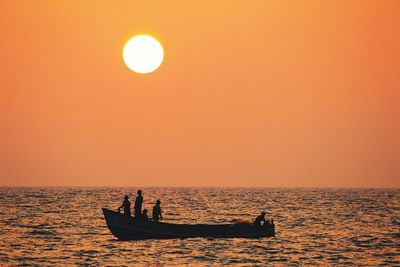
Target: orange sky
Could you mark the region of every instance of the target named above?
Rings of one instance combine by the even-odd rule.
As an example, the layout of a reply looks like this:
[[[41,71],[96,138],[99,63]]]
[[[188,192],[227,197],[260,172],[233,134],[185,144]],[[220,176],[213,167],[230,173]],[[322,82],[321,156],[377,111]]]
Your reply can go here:
[[[375,1],[135,1],[22,1],[0,1],[0,123],[0,185],[114,185],[215,186],[400,187],[400,0]],[[165,61],[155,73],[144,75],[133,73],[124,65],[121,54],[123,45],[131,36],[140,33],[148,33],[159,39],[165,48]]]

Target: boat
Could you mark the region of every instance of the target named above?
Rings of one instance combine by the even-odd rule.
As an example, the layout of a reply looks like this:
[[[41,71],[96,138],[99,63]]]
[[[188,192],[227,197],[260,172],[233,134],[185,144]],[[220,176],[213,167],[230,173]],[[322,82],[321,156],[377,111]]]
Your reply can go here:
[[[262,226],[257,226],[252,223],[243,223],[243,222],[228,224],[216,224],[212,225],[208,224],[176,224],[160,222],[156,222],[149,220],[141,220],[104,208],[102,208],[107,226],[113,235],[120,240],[133,240],[156,239],[193,238],[197,237],[214,238],[251,238],[270,237],[275,235],[275,225],[267,223]]]

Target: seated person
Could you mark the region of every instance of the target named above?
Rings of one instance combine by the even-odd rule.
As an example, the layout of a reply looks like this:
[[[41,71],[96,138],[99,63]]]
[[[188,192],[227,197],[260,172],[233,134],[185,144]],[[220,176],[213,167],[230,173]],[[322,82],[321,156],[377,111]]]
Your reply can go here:
[[[147,209],[144,209],[142,215],[142,219],[144,220],[148,220],[149,218],[148,217],[148,213]]]
[[[265,218],[266,212],[262,212],[259,216],[258,215],[254,221],[254,224],[257,226],[262,226],[268,221]],[[260,223],[263,222],[263,224]]]

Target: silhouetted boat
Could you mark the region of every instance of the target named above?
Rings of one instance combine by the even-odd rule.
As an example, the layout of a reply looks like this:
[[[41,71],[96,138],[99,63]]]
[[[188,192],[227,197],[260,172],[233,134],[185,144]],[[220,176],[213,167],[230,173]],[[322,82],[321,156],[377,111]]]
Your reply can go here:
[[[126,216],[120,213],[103,208],[104,216],[108,227],[112,234],[120,240],[131,240],[154,239],[188,238],[195,237],[231,238],[235,237],[246,238],[255,238],[273,236],[275,235],[275,228],[273,224],[269,224],[261,227],[258,227],[253,224],[249,223],[223,224],[214,225],[200,224],[176,224],[156,222],[151,221],[137,220],[130,216]]]

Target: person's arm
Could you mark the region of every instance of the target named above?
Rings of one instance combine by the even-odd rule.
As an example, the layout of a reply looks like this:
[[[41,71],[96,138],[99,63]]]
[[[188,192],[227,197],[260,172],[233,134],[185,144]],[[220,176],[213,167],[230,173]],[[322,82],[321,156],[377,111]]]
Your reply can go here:
[[[162,221],[162,211],[160,207],[160,218]]]
[[[120,207],[118,207],[118,212],[120,212],[120,209],[124,207],[124,201]]]

